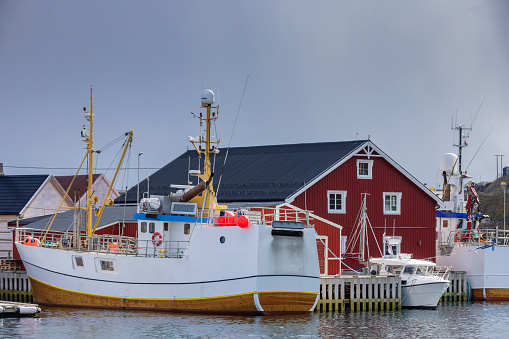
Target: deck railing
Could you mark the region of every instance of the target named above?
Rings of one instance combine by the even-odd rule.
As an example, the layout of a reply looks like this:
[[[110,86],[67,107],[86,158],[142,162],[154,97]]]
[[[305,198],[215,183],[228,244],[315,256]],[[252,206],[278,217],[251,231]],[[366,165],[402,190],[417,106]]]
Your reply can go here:
[[[190,241],[164,241],[156,247],[151,240],[140,240],[136,238],[117,235],[95,235],[88,237],[84,233],[53,231],[45,232],[39,229],[17,228],[15,242],[36,246],[73,251],[105,253],[116,255],[131,255],[151,257],[181,258],[188,247]],[[249,224],[260,224],[271,225],[275,221],[297,222],[302,223],[307,227],[314,227],[310,224],[313,220],[309,212],[298,209],[265,207],[257,207],[249,208],[222,210],[209,210],[203,213],[198,212],[196,216],[201,220],[200,227],[210,227],[241,226],[240,220],[242,216],[246,216]]]
[[[83,234],[78,235],[67,232],[51,231],[45,233],[39,229],[16,229],[16,242],[33,246],[40,246],[46,248],[53,248],[70,251],[83,252],[90,252],[115,255],[131,255],[147,257],[176,258],[181,258],[188,246],[188,241],[164,241],[158,246],[153,246],[152,241],[148,240],[138,240],[137,238],[115,235],[95,235],[88,237]],[[32,239],[37,239],[37,242],[33,242]]]
[[[469,230],[457,230],[457,232],[453,232],[449,233],[448,240],[444,243],[440,241],[439,246],[453,246],[455,243],[460,246],[465,245],[477,245],[481,246],[484,245],[509,246],[509,229],[507,230],[501,229],[497,226],[496,228],[487,229]]]

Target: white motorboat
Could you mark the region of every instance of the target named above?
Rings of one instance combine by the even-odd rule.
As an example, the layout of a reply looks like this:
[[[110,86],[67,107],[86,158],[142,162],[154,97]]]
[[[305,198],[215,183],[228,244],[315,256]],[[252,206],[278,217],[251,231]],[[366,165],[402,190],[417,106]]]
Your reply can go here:
[[[436,270],[436,264],[430,261],[414,259],[408,254],[399,254],[393,258],[372,258],[368,261],[371,272],[382,276],[392,275],[401,277],[402,289],[401,306],[409,308],[436,308],[441,297],[448,287],[450,283],[448,279],[448,269]]]
[[[307,212],[289,210],[284,213],[266,208],[231,210],[217,203],[211,181],[213,176],[209,154],[218,151],[211,138],[211,121],[217,119],[217,112],[213,112],[213,92],[206,89],[202,97],[202,106],[207,112],[200,116],[200,125],[205,124],[205,137],[189,138],[202,160],[203,167],[189,172],[201,179],[196,187],[182,185],[170,196],[152,196],[141,200],[139,213],[134,216],[138,221],[137,238],[114,235],[97,235],[91,217],[94,210],[99,219],[104,207],[95,208],[96,198],[91,187],[88,192],[87,221],[86,233],[77,228],[72,235],[49,231],[18,229],[15,242],[30,278],[35,302],[45,305],[104,308],[257,315],[305,313],[313,310],[319,297],[320,283],[318,259],[314,228],[309,225],[309,216]],[[91,126],[83,134],[87,146],[90,176],[92,172],[93,147],[92,128],[93,114],[91,110],[84,113]]]
[[[361,264],[365,264],[371,275],[390,276],[397,276],[401,277],[402,290],[401,303],[401,307],[416,308],[436,308],[441,297],[446,290],[450,283],[448,279],[449,273],[449,267],[438,268],[435,263],[427,260],[423,260],[413,259],[411,254],[397,253],[397,249],[401,247],[401,237],[397,236],[389,236],[383,235],[383,250],[379,248],[381,257],[376,258],[370,257],[367,261],[365,260],[368,235],[367,228],[370,223],[367,214],[366,200],[368,193],[362,194],[362,202],[357,225],[356,226],[352,238],[359,239],[359,249],[357,253],[351,253],[358,256],[358,260]],[[356,244],[352,241],[347,248],[353,252]]]

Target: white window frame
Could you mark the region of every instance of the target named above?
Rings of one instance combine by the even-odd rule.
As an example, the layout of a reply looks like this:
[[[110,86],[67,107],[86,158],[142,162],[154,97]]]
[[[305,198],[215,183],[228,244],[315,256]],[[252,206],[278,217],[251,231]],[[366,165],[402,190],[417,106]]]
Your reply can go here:
[[[346,203],[347,191],[332,190],[328,190],[327,193],[327,201],[328,213],[337,214],[345,214],[346,212]],[[341,208],[339,209],[331,209],[330,206],[330,200],[331,194],[341,195]]]
[[[360,179],[372,179],[372,174],[373,160],[361,159],[357,159],[357,178]],[[366,175],[361,175],[359,172],[361,163],[364,164],[368,164],[368,174]]]
[[[383,213],[386,215],[400,215],[401,213],[401,201],[402,193],[400,192],[383,192],[383,201],[382,199],[383,205]],[[386,196],[396,197],[396,210],[394,211],[387,211],[385,207],[385,204]]]

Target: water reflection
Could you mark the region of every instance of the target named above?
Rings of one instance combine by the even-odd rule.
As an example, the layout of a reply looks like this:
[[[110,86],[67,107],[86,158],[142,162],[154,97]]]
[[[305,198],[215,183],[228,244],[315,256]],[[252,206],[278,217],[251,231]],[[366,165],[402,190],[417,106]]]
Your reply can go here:
[[[55,308],[45,307],[38,318],[0,319],[0,337],[21,336],[27,338],[45,337],[58,338],[70,337],[89,338],[114,338],[118,337],[131,338],[148,337],[197,338],[324,338],[332,337],[363,338],[409,338],[424,337],[445,338],[504,337],[505,329],[509,327],[509,302],[480,302],[476,303],[446,303],[435,310],[415,310],[345,313],[313,314],[296,316],[220,316],[150,312]]]

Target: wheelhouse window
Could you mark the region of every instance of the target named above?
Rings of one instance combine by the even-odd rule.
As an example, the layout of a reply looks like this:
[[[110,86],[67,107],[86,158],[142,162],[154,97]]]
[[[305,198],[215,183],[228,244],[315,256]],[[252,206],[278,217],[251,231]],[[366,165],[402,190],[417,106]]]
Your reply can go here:
[[[155,231],[155,224],[154,222],[150,222],[149,225],[149,233],[154,233]]]
[[[107,260],[100,260],[100,265],[102,270],[105,271],[114,271],[114,268],[113,261]]]
[[[358,159],[357,162],[357,178],[360,179],[372,179],[372,174],[373,160],[364,160]]]
[[[333,191],[329,190],[327,194],[328,194],[328,213],[338,213],[342,214],[346,213],[346,200],[347,192],[345,191]]]
[[[145,222],[141,222],[141,231],[142,233],[146,233],[147,231],[147,223]]]
[[[184,223],[184,234],[189,235],[190,233],[190,224],[186,223],[185,225]]]
[[[384,210],[384,214],[388,214],[397,215],[401,214],[401,199],[402,193],[398,192],[384,192],[383,194]]]

